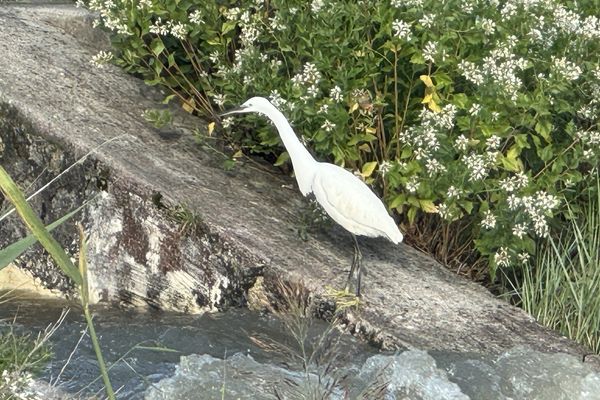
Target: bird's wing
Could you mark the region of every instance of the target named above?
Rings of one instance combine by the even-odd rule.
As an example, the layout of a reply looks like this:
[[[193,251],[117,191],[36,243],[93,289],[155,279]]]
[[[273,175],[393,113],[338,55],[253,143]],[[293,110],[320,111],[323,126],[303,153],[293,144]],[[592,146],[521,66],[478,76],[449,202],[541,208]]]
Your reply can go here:
[[[375,237],[384,236],[396,243],[402,240],[402,236],[393,220],[389,215],[384,205],[365,183],[348,171],[335,165],[326,163],[320,163],[316,172],[312,188],[317,200],[331,217],[338,223],[353,234]]]

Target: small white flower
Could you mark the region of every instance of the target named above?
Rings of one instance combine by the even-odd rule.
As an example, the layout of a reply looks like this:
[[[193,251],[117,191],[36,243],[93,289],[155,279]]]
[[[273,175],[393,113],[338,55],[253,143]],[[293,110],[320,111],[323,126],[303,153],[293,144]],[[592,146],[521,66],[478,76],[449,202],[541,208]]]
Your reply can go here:
[[[423,56],[426,61],[435,62],[434,58],[437,53],[437,45],[436,43],[432,41],[428,41],[424,47],[423,52]]]
[[[213,101],[214,101],[216,105],[221,107],[224,105],[225,101],[225,95],[221,94],[217,94],[213,96]]]
[[[319,13],[324,6],[325,5],[323,0],[313,0],[311,4],[311,11],[316,14],[317,13]]]
[[[516,224],[513,228],[512,233],[520,239],[522,239],[524,235],[525,236],[527,232],[527,228],[526,224]]]
[[[394,35],[399,38],[408,41],[411,39],[411,25],[401,20],[395,20],[392,24],[392,28],[394,31]]]
[[[173,23],[172,21],[169,21],[169,23],[171,35],[178,39],[183,40],[184,40],[187,35],[188,31],[188,27],[182,23],[180,22]]]
[[[327,104],[323,104],[319,109],[317,112],[317,114],[327,114],[329,107],[329,105]]]
[[[573,81],[578,79],[582,73],[581,67],[563,57],[559,57],[551,56],[552,60],[554,69],[557,74],[569,80]]]
[[[163,24],[161,17],[158,17],[152,26],[150,26],[149,31],[154,34],[164,36],[168,34],[169,30],[166,24]]]
[[[330,92],[329,97],[338,103],[343,101],[343,98],[342,89],[338,86],[337,85],[333,87]]]
[[[425,28],[429,28],[433,27],[434,22],[435,18],[435,15],[431,14],[425,14],[419,21],[420,24]]]
[[[476,103],[474,103],[470,108],[468,112],[471,116],[475,116],[478,115],[482,108],[482,107],[480,104]]]
[[[504,247],[501,247],[496,253],[494,256],[494,260],[497,265],[503,267],[501,266],[508,267],[510,264],[510,257],[508,253],[508,249]]]
[[[510,210],[514,211],[515,210],[522,204],[522,199],[513,194],[510,194],[507,198],[507,202]]]
[[[437,212],[440,216],[441,218],[446,219],[446,220],[451,219],[452,215],[448,206],[448,205],[442,203],[437,206]]]
[[[496,218],[491,211],[490,212],[489,210],[484,213],[484,217],[481,222],[481,226],[486,229],[491,229],[495,228],[496,224]]]
[[[482,18],[480,21],[480,25],[485,35],[490,35],[494,34],[496,26],[495,22],[491,20],[486,18]]]
[[[328,132],[332,131],[335,127],[336,125],[328,120],[326,120],[321,127],[323,129],[327,132]]]
[[[90,62],[98,68],[103,69],[107,63],[108,63],[113,59],[113,55],[112,52],[100,51],[100,52],[93,56]]]
[[[437,159],[428,159],[426,162],[426,168],[428,172],[429,177],[431,177],[437,173],[444,172],[446,171],[446,167],[440,163]]]
[[[454,186],[450,186],[447,191],[447,197],[450,198],[457,198],[462,194],[462,190],[459,189]]]
[[[499,147],[501,142],[501,138],[495,135],[493,135],[486,140],[486,144],[487,150],[497,150]]]
[[[200,10],[196,10],[190,14],[189,17],[189,21],[193,24],[194,24],[198,25],[203,23],[202,14]]]
[[[474,153],[468,154],[470,155],[463,156],[463,161],[469,170],[470,174],[469,179],[471,181],[476,181],[484,179],[488,175],[487,164],[490,162],[483,155]]]
[[[406,184],[406,189],[411,193],[416,193],[419,188],[420,184],[418,181],[418,177],[416,176],[412,176],[408,181]]]
[[[524,264],[528,263],[528,262],[530,258],[531,257],[529,253],[525,252],[523,252],[517,255],[517,256],[520,262]]]
[[[469,141],[462,133],[455,141],[454,146],[457,150],[462,151],[466,151],[469,143]]]
[[[227,117],[222,120],[222,124],[223,128],[228,128],[232,126],[234,119],[233,117]]]
[[[387,161],[383,161],[379,166],[379,173],[383,176],[384,176],[391,170],[392,166],[392,164],[391,163]]]

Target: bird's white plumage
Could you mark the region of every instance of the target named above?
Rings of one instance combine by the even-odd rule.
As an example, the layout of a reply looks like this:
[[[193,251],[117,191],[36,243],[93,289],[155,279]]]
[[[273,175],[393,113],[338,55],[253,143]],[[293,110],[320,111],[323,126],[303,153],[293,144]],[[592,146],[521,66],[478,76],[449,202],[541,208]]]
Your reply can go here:
[[[259,97],[253,97],[236,109],[223,114],[257,112],[265,115],[274,123],[285,146],[290,156],[300,191],[306,196],[312,192],[325,211],[338,223],[352,234],[372,237],[383,236],[396,244],[402,241],[403,237],[394,221],[389,215],[384,205],[365,183],[348,171],[334,164],[317,162],[298,139],[289,123],[283,114],[265,98]]]
[[[348,171],[336,165],[327,163],[319,163],[312,185],[312,190],[317,200],[333,220],[353,234],[371,237],[384,236],[396,244],[400,242],[403,238],[394,221],[389,215],[381,200],[370,190],[368,186],[357,177]]]

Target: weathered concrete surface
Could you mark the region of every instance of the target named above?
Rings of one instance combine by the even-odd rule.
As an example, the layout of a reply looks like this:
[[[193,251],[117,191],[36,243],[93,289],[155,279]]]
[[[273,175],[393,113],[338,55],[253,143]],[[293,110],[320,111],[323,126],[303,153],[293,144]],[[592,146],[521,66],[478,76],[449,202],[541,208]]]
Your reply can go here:
[[[293,282],[301,281],[316,294],[323,293],[325,285],[342,286],[352,251],[351,239],[338,227],[301,241],[294,229],[303,200],[291,179],[249,164],[227,172],[220,167],[220,162],[194,145],[189,131],[200,121],[178,114],[173,132],[157,132],[139,117],[144,109],[156,107],[157,92],[112,67],[102,71],[90,67],[88,62],[93,53],[81,40],[62,29],[57,20],[81,21],[86,15],[70,7],[36,7],[0,6],[0,103],[10,103],[5,109],[14,122],[22,119],[21,128],[8,133],[0,131],[2,140],[23,141],[28,145],[16,146],[22,153],[0,153],[0,161],[15,173],[22,183],[32,179],[52,157],[58,158],[58,168],[110,138],[121,137],[101,148],[64,183],[65,193],[58,193],[61,185],[35,207],[45,210],[47,222],[94,193],[101,193],[85,212],[85,222],[90,235],[90,262],[93,290],[97,298],[192,311],[218,308],[242,302],[257,276],[263,275],[266,288],[277,278]],[[347,329],[385,348],[412,347],[450,351],[496,353],[521,343],[543,351],[560,351],[583,355],[587,350],[541,327],[520,310],[499,301],[478,285],[454,276],[436,262],[405,245],[395,246],[383,240],[362,240],[368,274],[364,285],[365,303],[361,314],[349,316]],[[181,234],[162,205],[185,204],[203,218],[194,234]],[[3,244],[19,232],[15,222],[0,227]],[[52,199],[66,196],[69,200],[52,203]]]

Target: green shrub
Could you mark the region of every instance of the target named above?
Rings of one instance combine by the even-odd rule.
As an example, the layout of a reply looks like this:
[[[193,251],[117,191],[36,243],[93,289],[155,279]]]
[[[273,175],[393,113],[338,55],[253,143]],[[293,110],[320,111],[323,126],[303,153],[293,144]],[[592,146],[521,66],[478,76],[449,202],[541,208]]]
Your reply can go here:
[[[598,164],[600,66],[600,27],[593,1],[563,2],[548,0],[450,0],[296,1],[106,0],[91,0],[90,8],[101,13],[100,23],[113,31],[114,62],[151,83],[170,88],[186,110],[214,117],[216,109],[237,105],[252,95],[265,95],[288,116],[301,139],[323,159],[329,159],[352,170],[380,189],[387,204],[410,226],[419,215],[436,214],[446,224],[458,221],[469,227],[476,249],[490,260],[492,277],[498,267],[510,267],[528,259],[535,249],[535,241],[548,235],[550,224],[561,220],[565,209],[559,198],[576,205],[580,181]],[[287,161],[275,130],[260,117],[249,116],[241,122],[227,118],[222,122],[228,139],[245,152],[273,155],[277,165]],[[107,61],[113,54],[100,54],[95,61]]]

